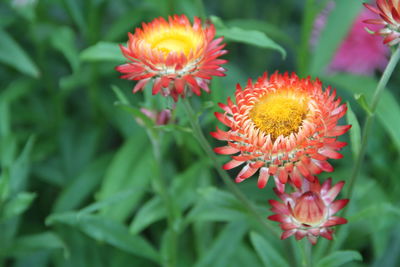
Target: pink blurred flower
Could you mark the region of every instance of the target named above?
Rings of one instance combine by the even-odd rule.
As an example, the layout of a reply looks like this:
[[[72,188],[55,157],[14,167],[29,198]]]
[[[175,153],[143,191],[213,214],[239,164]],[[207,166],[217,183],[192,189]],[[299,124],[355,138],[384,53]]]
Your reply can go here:
[[[352,27],[343,41],[340,45],[327,69],[328,72],[345,72],[363,75],[372,75],[375,70],[383,70],[388,62],[389,48],[382,44],[380,39],[366,31],[363,21],[369,18],[374,14],[371,11],[364,9],[356,18],[353,23]],[[334,3],[327,5],[326,10],[322,12],[316,19],[314,23],[314,28],[312,45],[315,45],[321,31],[326,24],[327,17],[334,5]],[[372,25],[370,30],[374,31],[379,29],[380,25]]]

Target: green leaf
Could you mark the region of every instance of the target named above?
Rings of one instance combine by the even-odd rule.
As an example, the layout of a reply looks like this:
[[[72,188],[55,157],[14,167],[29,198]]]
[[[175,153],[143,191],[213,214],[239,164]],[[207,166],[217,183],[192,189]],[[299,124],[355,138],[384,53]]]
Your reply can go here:
[[[120,16],[116,18],[111,24],[104,37],[103,40],[109,41],[113,41],[118,40],[122,38],[127,38],[127,33],[133,30],[133,26],[138,23],[142,22],[146,15],[147,7],[140,7],[140,2],[136,3],[136,4],[134,9],[129,9],[124,13]]]
[[[24,190],[25,189],[30,169],[30,158],[33,148],[35,141],[35,137],[30,137],[27,142],[23,150],[17,159],[12,165],[10,169],[10,194],[14,194]]]
[[[77,72],[79,68],[80,61],[78,52],[75,43],[76,39],[75,34],[71,29],[71,28],[63,26],[64,27],[57,28],[54,32],[51,37],[51,42],[53,46],[63,54],[68,61],[72,68],[73,72]]]
[[[87,198],[100,183],[108,164],[110,161],[110,156],[103,156],[98,159],[86,167],[83,172],[73,179],[71,183],[64,187],[62,192],[57,199],[54,206],[53,210],[56,212],[61,212],[78,208],[81,203]]]
[[[347,106],[348,108],[346,117],[347,121],[352,127],[350,133],[351,147],[354,159],[355,158],[356,158],[360,149],[361,143],[361,132],[359,123],[356,116],[351,108],[350,103],[347,102]]]
[[[230,223],[226,226],[224,228],[215,240],[210,246],[208,250],[204,256],[193,266],[197,267],[208,266],[218,267],[229,266],[229,262],[232,257],[237,251],[237,249],[240,245],[242,239],[248,228],[245,221],[239,221]]]
[[[195,221],[230,221],[242,219],[247,217],[247,212],[243,210],[242,204],[230,193],[223,191],[217,189],[213,187],[207,187],[198,189],[199,199],[194,207],[186,217],[186,221],[187,223]]]
[[[165,204],[159,196],[155,196],[144,204],[142,205],[140,209],[136,214],[130,226],[130,233],[137,234],[151,224],[165,217],[166,213]]]
[[[6,200],[9,196],[9,174],[7,170],[3,170],[0,176],[0,204],[1,206],[2,202]]]
[[[236,27],[232,27],[228,28],[217,29],[217,36],[223,36],[227,41],[231,41],[243,43],[263,48],[269,49],[276,50],[281,53],[281,54],[284,59],[286,56],[286,51],[279,45],[271,39],[264,33],[256,30],[247,30]]]
[[[113,205],[117,205],[129,198],[138,192],[133,189],[128,189],[128,190],[118,193],[120,194],[114,195],[104,200],[95,202],[87,206],[79,211],[79,214],[87,214],[96,212],[104,208],[109,207]]]
[[[105,42],[100,42],[82,51],[80,55],[80,59],[83,61],[92,62],[106,61],[117,62],[122,63],[126,61],[125,57],[123,56],[118,44],[117,43]]]
[[[63,0],[64,4],[66,7],[66,9],[72,18],[83,34],[87,34],[87,30],[86,26],[87,24],[84,19],[83,11],[82,2],[77,0]]]
[[[390,203],[385,202],[381,203],[378,203],[373,205],[369,205],[350,217],[349,218],[349,222],[356,223],[354,222],[361,221],[366,221],[370,219],[377,218],[380,216],[385,216],[394,215],[399,218],[400,218],[400,208],[399,208],[392,204]]]
[[[1,29],[0,30],[0,62],[8,65],[13,67],[19,71],[32,77],[37,78],[40,76],[40,72],[35,64],[30,58],[29,56],[21,47],[8,33]]]
[[[137,119],[139,119],[143,122],[147,129],[152,129],[155,123],[148,117],[137,108],[130,105],[123,104],[118,102],[116,102],[115,105],[120,108],[126,111],[132,115]]]
[[[256,30],[262,32],[263,32],[268,36],[279,41],[294,45],[294,40],[290,37],[283,31],[279,27],[267,22],[262,20],[252,19],[235,19],[233,20],[225,21],[228,26],[231,27],[237,27],[241,28],[245,30]]]
[[[28,78],[26,79],[19,79],[12,82],[6,89],[1,92],[0,93],[0,102],[4,101],[5,102],[10,103],[15,101],[31,92],[31,82]]]
[[[117,98],[119,102],[123,104],[124,105],[130,105],[130,103],[128,99],[121,89],[117,86],[113,85],[111,85],[111,87]]]
[[[122,224],[101,216],[91,215],[72,212],[65,212],[67,213],[55,214],[50,215],[46,220],[46,224],[51,225],[57,224],[59,223],[69,225],[80,230],[92,238],[101,242],[105,242],[117,248],[132,254],[144,257],[157,262],[159,261],[159,256],[156,250],[152,247],[150,243],[142,237],[130,234],[127,228]]]
[[[198,184],[198,180],[205,179],[209,172],[204,161],[200,161],[178,175],[174,177],[170,190],[175,203],[179,204],[179,208],[183,211],[195,201],[195,194],[193,194],[193,190],[195,190]],[[155,196],[144,204],[141,207],[135,216],[131,224],[130,229],[131,233],[138,233],[151,224],[165,217],[166,215],[166,211],[165,204],[159,196]]]
[[[64,249],[64,256],[67,257],[69,253],[66,246],[59,236],[55,233],[50,231],[42,232],[42,233],[24,236],[17,238],[14,243],[11,251],[13,256],[19,256],[36,252],[44,250],[57,249]]]
[[[133,189],[136,193],[118,205],[113,207],[105,207],[101,210],[101,214],[119,221],[125,220],[133,211],[135,207],[144,195],[153,174],[150,167],[153,163],[153,160],[151,150],[148,150],[148,143],[144,134],[143,131],[137,131],[132,137],[128,139],[115,155],[107,168],[99,193],[97,195],[97,200],[101,201],[107,199],[112,196],[117,195],[129,188]]]
[[[3,137],[7,137],[10,136],[11,126],[10,118],[10,114],[9,109],[10,111],[9,103],[5,101],[0,100],[0,136],[3,138],[0,140],[2,144],[3,143],[5,138]],[[0,156],[2,157],[6,157],[6,153],[5,155],[3,151]],[[0,150],[2,151],[4,150],[3,146],[4,145],[0,146]],[[4,167],[4,160],[1,160],[0,162]]]
[[[28,209],[34,199],[35,199],[36,195],[37,194],[33,193],[21,192],[23,193],[18,193],[15,197],[10,200],[5,204],[4,208],[1,213],[1,218],[2,220],[6,220],[12,218],[21,214]]]
[[[282,266],[280,267],[290,266],[288,263],[272,245],[263,237],[259,234],[255,232],[251,232],[250,235],[250,239],[258,255],[262,261],[265,267],[266,266]]]
[[[323,258],[318,262],[316,266],[319,267],[337,267],[349,262],[356,261],[354,260],[361,261],[362,257],[360,253],[356,251],[349,250],[347,251],[336,251],[329,255]]]
[[[317,75],[325,71],[340,44],[347,34],[351,25],[362,7],[359,1],[336,0],[334,9],[330,13],[327,20],[326,25],[323,29],[319,37],[319,41],[315,49],[312,54],[313,55],[310,66],[310,71],[312,75]]]
[[[354,97],[358,103],[368,115],[372,115],[372,112],[367,102],[364,94],[355,94]]]

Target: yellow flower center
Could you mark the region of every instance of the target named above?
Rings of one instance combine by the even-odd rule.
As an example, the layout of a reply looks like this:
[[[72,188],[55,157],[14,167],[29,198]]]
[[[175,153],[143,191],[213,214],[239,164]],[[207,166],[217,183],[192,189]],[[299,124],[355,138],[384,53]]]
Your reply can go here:
[[[256,126],[265,133],[270,135],[274,141],[279,135],[287,136],[297,131],[307,113],[307,106],[304,97],[288,93],[286,94],[273,94],[262,97],[258,103],[254,105],[250,112],[250,117]]]
[[[162,30],[157,32],[148,37],[146,41],[150,44],[152,49],[156,49],[162,52],[166,57],[170,52],[182,53],[186,56],[190,55],[190,51],[195,49],[201,41],[198,35],[193,31],[188,30],[183,28],[173,28],[163,31]]]

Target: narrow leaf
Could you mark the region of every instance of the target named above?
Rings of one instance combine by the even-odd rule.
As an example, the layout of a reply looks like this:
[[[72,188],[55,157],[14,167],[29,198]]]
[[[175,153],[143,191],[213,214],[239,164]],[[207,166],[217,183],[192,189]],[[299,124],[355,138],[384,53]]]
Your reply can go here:
[[[323,258],[318,262],[316,266],[319,267],[336,267],[341,266],[346,263],[354,261],[361,261],[362,257],[360,253],[356,251],[353,251],[350,250],[346,251],[336,251],[329,255]]]
[[[6,220],[19,215],[21,214],[28,209],[32,202],[36,196],[36,194],[32,193],[23,192],[18,194],[13,198],[9,201],[7,202],[2,212],[1,216],[3,220]]]
[[[364,94],[355,94],[354,97],[358,103],[368,115],[372,115],[372,112],[367,102]]]
[[[266,266],[280,266],[284,267],[286,266],[290,266],[288,263],[272,245],[263,237],[257,233],[255,232],[251,232],[250,234],[250,238],[253,245],[258,255],[262,261],[265,267]]]
[[[142,237],[130,234],[128,230],[124,225],[104,217],[73,212],[65,212],[67,213],[53,214],[47,218],[46,222],[49,226],[57,223],[66,224],[79,229],[89,236],[99,241],[105,242],[115,247],[130,253],[150,259],[158,263],[158,254],[155,249],[151,246],[149,242]]]
[[[51,37],[51,42],[53,46],[63,54],[68,61],[71,66],[73,72],[77,72],[79,68],[80,61],[79,56],[75,42],[76,37],[74,32],[68,27],[63,26],[55,30]]]
[[[100,42],[82,51],[80,55],[81,60],[90,62],[109,61],[117,62],[122,63],[126,61],[120,50],[119,46],[117,43],[105,42]]]
[[[230,259],[236,251],[239,246],[244,235],[248,228],[245,222],[240,220],[240,221],[229,223],[221,232],[210,247],[206,253],[195,265],[195,267],[211,266],[218,267],[229,266]]]
[[[19,237],[13,245],[12,254],[16,256],[27,254],[44,250],[55,249],[64,249],[64,255],[68,257],[68,252],[66,246],[59,236],[56,233],[49,231],[37,234]]]
[[[1,29],[0,30],[0,62],[8,65],[13,67],[19,71],[35,78],[38,78],[40,74],[39,70],[35,64],[30,58],[29,56],[21,47],[8,33]]]
[[[264,33],[256,30],[247,30],[236,27],[232,27],[230,28],[224,28],[217,31],[218,36],[224,36],[227,41],[231,41],[243,43],[263,48],[275,50],[281,53],[282,57],[285,58],[286,56],[286,51],[279,45],[271,39]]]
[[[346,118],[348,123],[353,126],[352,127],[350,133],[351,147],[354,158],[356,158],[358,154],[361,144],[361,135],[360,126],[356,116],[351,108],[350,103],[346,103],[348,108]]]

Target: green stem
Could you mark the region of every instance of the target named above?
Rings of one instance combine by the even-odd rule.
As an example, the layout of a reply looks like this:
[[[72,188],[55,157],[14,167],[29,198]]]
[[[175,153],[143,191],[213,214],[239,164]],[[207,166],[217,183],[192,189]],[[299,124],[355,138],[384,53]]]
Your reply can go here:
[[[375,90],[372,100],[370,108],[371,112],[367,114],[367,116],[363,130],[360,149],[356,157],[356,162],[353,168],[348,187],[347,194],[347,198],[351,198],[354,188],[355,183],[361,168],[366,152],[367,144],[369,135],[374,118],[375,112],[381,97],[381,95],[387,84],[400,58],[400,45],[392,55],[388,63]]]
[[[388,63],[375,90],[372,100],[370,108],[370,112],[367,113],[367,117],[363,128],[360,148],[356,156],[355,162],[350,178],[347,189],[347,193],[345,198],[351,199],[354,189],[363,161],[365,157],[369,135],[374,120],[374,116],[382,93],[386,86],[400,58],[400,46],[398,46],[396,50],[392,55]],[[331,252],[334,248],[334,242],[331,242],[327,250]],[[342,217],[345,217],[349,210],[348,208],[343,211]],[[336,235],[337,237],[341,228],[337,228]]]
[[[301,247],[302,261],[301,265],[304,267],[312,267],[312,246],[308,240],[302,240],[301,244],[300,245]]]
[[[227,172],[222,169],[215,154],[203,133],[197,117],[194,112],[188,99],[184,97],[183,102],[187,115],[189,116],[194,135],[212,162],[214,167],[218,173],[222,180],[230,191],[234,194],[243,205],[249,213],[253,214],[257,219],[264,227],[269,229],[273,234],[278,235],[277,231],[272,225],[268,223],[266,219],[261,216],[257,211],[253,205],[247,198],[238,188],[231,179]]]
[[[310,56],[309,47],[309,42],[312,30],[314,20],[316,12],[315,0],[306,0],[301,30],[301,37],[299,49],[298,54],[299,55],[298,62],[298,69],[301,76],[304,76],[308,68],[309,60]]]
[[[148,134],[152,143],[153,153],[156,160],[156,164],[155,168],[156,170],[155,180],[156,184],[156,188],[166,206],[167,211],[168,227],[170,234],[168,251],[167,256],[163,265],[168,267],[172,267],[176,266],[177,262],[177,253],[178,235],[178,231],[175,226],[175,222],[177,221],[177,217],[179,217],[179,213],[175,207],[169,192],[166,184],[161,170],[161,166],[163,166],[160,140],[160,136],[156,136],[150,131],[148,131]]]

